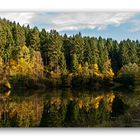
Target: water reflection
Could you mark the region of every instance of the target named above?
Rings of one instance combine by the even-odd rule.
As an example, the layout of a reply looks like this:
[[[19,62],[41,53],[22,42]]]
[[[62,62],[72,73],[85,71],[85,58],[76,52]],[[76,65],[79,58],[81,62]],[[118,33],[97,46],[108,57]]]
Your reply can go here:
[[[139,102],[140,96],[136,95],[134,96],[135,92],[131,95],[120,93],[116,93],[111,91],[109,92],[101,92],[81,91],[61,90],[45,91],[46,92],[38,91],[32,91],[28,93],[22,92],[24,93],[18,92],[8,92],[4,94],[0,94],[0,127],[107,127],[130,126],[140,126],[138,119],[139,119]]]

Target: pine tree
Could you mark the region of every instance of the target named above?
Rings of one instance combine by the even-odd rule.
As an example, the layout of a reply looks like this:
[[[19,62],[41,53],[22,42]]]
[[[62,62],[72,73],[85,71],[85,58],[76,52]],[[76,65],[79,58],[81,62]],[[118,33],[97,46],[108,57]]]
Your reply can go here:
[[[19,46],[17,47],[21,46],[20,47],[25,45],[25,31],[23,27],[21,27],[19,23],[17,24],[15,24],[12,30],[13,31],[12,34],[13,32],[13,37],[15,42],[15,46]]]
[[[50,69],[54,71],[58,71],[59,69],[63,69],[61,68],[60,67],[59,62],[60,62],[62,58],[61,55],[63,55],[62,48],[63,44],[62,39],[58,32],[54,31],[56,30],[51,30],[49,36],[49,38],[47,48],[47,53],[48,67],[50,67]]]
[[[72,56],[72,62],[71,66],[73,71],[77,71],[78,65],[78,61],[77,56],[78,55],[74,54]]]
[[[45,31],[47,30],[43,29],[42,30],[39,35],[40,39],[40,49],[43,60],[45,67],[47,64],[47,49],[49,34]]]
[[[29,33],[29,47],[36,51],[40,50],[40,44],[39,31],[37,27],[34,27]]]
[[[129,55],[130,53],[130,47],[133,47],[131,46],[130,45],[129,39],[128,42],[124,40],[125,41],[121,41],[119,45],[119,49],[120,47],[119,51],[121,63],[121,66],[128,64],[131,62],[131,56]]]
[[[71,37],[67,37],[66,33],[63,38],[63,45],[64,53],[66,61],[66,63],[68,70],[72,70],[71,65],[72,58],[71,57],[71,49],[73,45],[72,38]]]
[[[4,59],[4,62],[10,61],[9,60],[12,56],[12,52],[14,44],[13,37],[10,29],[8,25],[3,21],[1,21],[0,24],[0,53],[1,57]]]
[[[77,34],[73,37],[73,44],[71,52],[72,51],[71,53],[76,53],[79,65],[80,64],[82,64],[84,60],[84,44],[85,44],[83,39],[81,35],[81,33]]]
[[[108,51],[106,45],[105,47],[105,43],[104,40],[100,37],[99,36],[98,45],[97,45],[99,52],[99,59],[98,63],[99,67],[102,72],[105,71],[106,71],[105,63],[107,62],[109,58],[108,57]]]

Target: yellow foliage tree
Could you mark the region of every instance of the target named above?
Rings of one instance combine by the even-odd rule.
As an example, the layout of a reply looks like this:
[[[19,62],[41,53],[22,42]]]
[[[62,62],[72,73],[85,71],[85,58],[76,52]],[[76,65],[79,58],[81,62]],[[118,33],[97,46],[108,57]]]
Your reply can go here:
[[[77,68],[77,74],[82,74],[83,69],[81,64],[79,64]]]
[[[15,60],[12,60],[11,59],[10,72],[10,76],[27,76],[28,75],[30,70],[31,70],[30,63],[28,62],[23,58],[19,58],[18,61],[19,62],[15,62]],[[12,62],[13,61],[14,61],[14,63]]]
[[[20,78],[20,76],[29,77],[32,79],[36,80],[40,78],[40,79],[43,78],[44,74],[44,68],[40,52],[34,51],[33,51],[31,56],[30,51],[26,46],[25,46],[21,47],[21,48],[19,52],[18,59],[16,60],[10,60],[10,77],[15,76]]]
[[[39,51],[34,51],[30,62],[31,71],[30,75],[31,73],[31,78],[36,79],[42,79],[44,76],[44,67],[41,55]]]
[[[105,63],[106,69],[104,72],[104,77],[109,78],[107,79],[112,79],[114,77],[114,73],[111,67],[111,60],[109,60]]]
[[[101,72],[100,73],[99,68],[97,64],[92,64],[91,67],[91,73],[96,76],[98,77],[102,77],[103,76]]]
[[[5,87],[10,89],[11,87],[10,83],[9,82],[9,68],[8,63],[4,63],[2,57],[0,57],[0,84],[5,86]]]
[[[3,79],[3,72],[4,74],[3,65],[4,65],[3,62],[2,58],[0,56],[0,81],[4,80]]]

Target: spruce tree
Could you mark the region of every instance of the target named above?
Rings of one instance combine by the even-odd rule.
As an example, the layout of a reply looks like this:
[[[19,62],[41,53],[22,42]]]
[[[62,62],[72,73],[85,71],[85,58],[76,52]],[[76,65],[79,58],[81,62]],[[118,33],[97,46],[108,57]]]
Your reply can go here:
[[[36,51],[39,51],[40,49],[40,44],[39,31],[37,27],[34,27],[31,31],[30,29],[29,36],[29,47]]]

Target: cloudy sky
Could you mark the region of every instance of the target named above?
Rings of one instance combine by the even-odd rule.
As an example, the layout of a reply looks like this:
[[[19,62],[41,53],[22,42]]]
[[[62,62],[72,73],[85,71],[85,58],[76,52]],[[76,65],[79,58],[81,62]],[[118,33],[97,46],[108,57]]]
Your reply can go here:
[[[136,39],[140,40],[140,13],[136,12],[16,12],[8,13],[10,12],[0,12],[0,17],[3,18],[9,19],[9,20],[18,22],[22,25],[26,25],[30,23],[31,27],[37,26],[41,31],[41,28],[45,28],[48,32],[51,29],[55,29],[61,33],[62,34],[67,33],[68,35],[72,35],[77,33],[81,31],[82,35],[97,36],[95,37],[101,36],[107,38],[111,37],[111,38],[119,40],[126,39],[128,38],[136,40]]]

